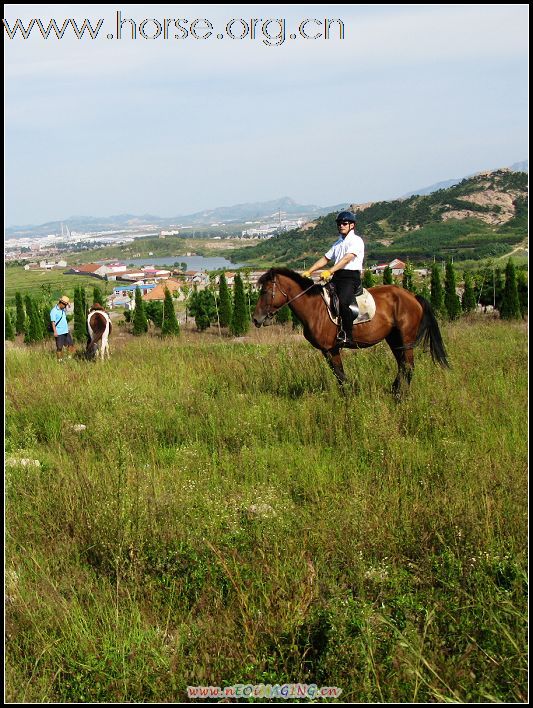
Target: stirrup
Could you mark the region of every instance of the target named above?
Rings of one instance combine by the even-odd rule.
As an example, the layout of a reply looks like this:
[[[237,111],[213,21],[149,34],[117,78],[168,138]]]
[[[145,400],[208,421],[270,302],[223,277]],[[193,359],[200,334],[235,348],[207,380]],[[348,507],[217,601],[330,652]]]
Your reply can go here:
[[[338,333],[336,339],[337,343],[341,344],[342,345],[351,345],[355,344],[355,343],[352,336],[348,337],[348,336],[345,330],[341,328]]]

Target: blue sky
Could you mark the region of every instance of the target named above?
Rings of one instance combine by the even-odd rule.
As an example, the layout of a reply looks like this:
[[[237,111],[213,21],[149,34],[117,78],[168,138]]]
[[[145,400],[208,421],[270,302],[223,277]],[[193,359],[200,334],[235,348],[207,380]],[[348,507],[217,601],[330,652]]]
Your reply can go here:
[[[508,165],[527,158],[528,98],[528,5],[230,5],[223,8],[209,5],[7,5],[4,14],[12,27],[16,18],[63,22],[66,18],[106,20],[98,40],[75,39],[72,34],[46,40],[33,31],[29,39],[5,39],[5,225],[37,224],[74,215],[106,216],[123,213],[175,216],[217,206],[289,196],[299,203],[325,205],[395,198],[417,188],[482,170]],[[106,39],[114,31],[116,10],[138,23],[151,18],[209,19],[218,34],[231,18],[285,19],[288,35],[306,18],[341,18],[345,28],[345,39],[289,40],[278,46],[265,46],[259,28],[257,39],[142,39]],[[155,32],[156,25],[148,22],[145,33]]]

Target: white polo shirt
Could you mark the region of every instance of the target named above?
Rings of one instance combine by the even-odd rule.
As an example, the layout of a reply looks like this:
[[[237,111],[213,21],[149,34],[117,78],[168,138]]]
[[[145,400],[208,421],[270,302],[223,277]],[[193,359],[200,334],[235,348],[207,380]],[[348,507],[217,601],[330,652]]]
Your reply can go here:
[[[347,253],[355,254],[355,258],[343,267],[347,270],[363,270],[364,248],[364,244],[363,239],[351,230],[345,238],[340,237],[336,243],[325,253],[325,257],[337,264]]]

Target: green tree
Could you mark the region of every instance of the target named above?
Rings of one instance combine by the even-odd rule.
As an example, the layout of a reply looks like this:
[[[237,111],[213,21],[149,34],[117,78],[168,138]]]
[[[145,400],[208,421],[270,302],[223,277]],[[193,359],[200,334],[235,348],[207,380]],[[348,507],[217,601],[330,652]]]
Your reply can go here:
[[[521,313],[522,317],[526,317],[528,310],[528,285],[527,274],[525,270],[517,270],[517,285],[519,297]]]
[[[104,307],[105,307],[105,297],[102,291],[99,286],[95,286],[93,289],[93,302],[92,304],[98,303]]]
[[[20,292],[16,292],[15,298],[16,302],[16,315],[15,330],[16,334],[23,334],[25,330],[26,315],[23,302],[22,296]]]
[[[463,311],[464,313],[468,313],[473,311],[476,307],[476,301],[473,278],[469,272],[465,271],[464,274],[464,289],[461,302]]]
[[[15,339],[15,329],[12,322],[9,310],[5,310],[5,340],[14,341]]]
[[[143,303],[147,319],[153,322],[154,325],[160,328],[162,327],[163,317],[163,303],[159,301],[150,301],[146,303]]]
[[[26,301],[26,310],[28,319],[28,323],[25,336],[24,343],[33,343],[42,340],[43,337],[41,317],[38,305],[31,296],[27,295],[25,299]]]
[[[230,329],[230,330],[234,336],[241,336],[247,332],[250,324],[249,309],[246,302],[243,282],[239,273],[237,273],[234,282],[234,306]]]
[[[251,321],[257,302],[259,298],[259,291],[253,287],[251,283],[248,283],[245,287],[245,299],[248,306],[248,316],[250,321]]]
[[[189,312],[194,317],[196,326],[199,331],[203,331],[209,327],[217,318],[217,309],[213,293],[207,288],[199,292],[196,287],[190,297],[189,304]]]
[[[73,337],[76,342],[82,343],[87,341],[87,330],[86,317],[84,307],[84,297],[82,293],[83,288],[77,286],[74,291],[74,320]]]
[[[232,308],[231,295],[229,290],[224,271],[220,275],[218,292],[219,296],[218,308],[220,325],[226,327],[230,325],[232,314]]]
[[[291,318],[291,313],[290,308],[286,305],[282,306],[277,312],[275,316],[276,320],[279,324],[284,324],[288,322]]]
[[[440,268],[438,264],[434,263],[431,269],[431,304],[432,308],[436,314],[443,314],[444,310],[444,291],[443,291],[440,273]]]
[[[50,333],[49,329],[50,321],[50,311],[52,308],[50,302],[44,302],[41,307],[41,321],[43,334],[43,338],[47,338]]]
[[[403,272],[402,281],[402,287],[407,290],[411,292],[415,292],[415,288],[413,282],[414,269],[412,265],[408,259]]]
[[[505,286],[504,277],[503,273],[501,268],[496,268],[494,272],[494,286],[495,306],[497,310],[501,309]]]
[[[80,291],[82,307],[84,319],[86,321],[88,313],[88,306],[87,301],[86,292],[84,287],[80,286]]]
[[[135,307],[133,317],[133,329],[132,331],[135,336],[139,336],[147,332],[148,328],[148,323],[145,311],[144,303],[142,297],[141,289],[136,286],[135,293]]]
[[[522,317],[517,282],[515,267],[511,259],[509,259],[505,271],[505,285],[500,310],[500,317],[503,319],[519,319]]]
[[[419,295],[429,302],[431,301],[431,293],[427,280],[425,280],[424,279]]]
[[[180,331],[179,325],[174,308],[172,296],[168,288],[165,288],[165,297],[163,307],[163,319],[161,332],[163,336],[174,336],[179,335]]]
[[[26,314],[24,328],[25,337],[24,340],[26,343],[36,341],[34,337],[34,333],[30,333],[31,320],[31,316],[33,307],[33,300],[30,294],[26,294],[24,297],[24,309]]]
[[[386,285],[391,285],[394,283],[392,270],[389,265],[387,265],[384,270],[383,275],[383,284]]]
[[[445,277],[445,289],[444,302],[447,315],[450,320],[455,320],[461,315],[461,303],[456,291],[456,285],[455,272],[452,261],[448,261],[446,264]]]
[[[362,281],[362,286],[365,288],[370,288],[374,286],[375,284],[375,279],[373,275],[371,270],[367,268],[367,269],[364,270]]]

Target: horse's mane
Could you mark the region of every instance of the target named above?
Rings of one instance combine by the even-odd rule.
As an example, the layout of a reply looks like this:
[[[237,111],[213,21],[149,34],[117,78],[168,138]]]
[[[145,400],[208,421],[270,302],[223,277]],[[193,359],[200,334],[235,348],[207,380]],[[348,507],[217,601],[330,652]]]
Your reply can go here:
[[[314,282],[311,278],[308,278],[290,269],[281,267],[276,267],[269,270],[260,277],[258,281],[258,285],[261,286],[273,280],[276,275],[279,275],[287,277],[292,280],[303,289],[310,288],[307,294],[320,294],[322,291],[322,287]]]

